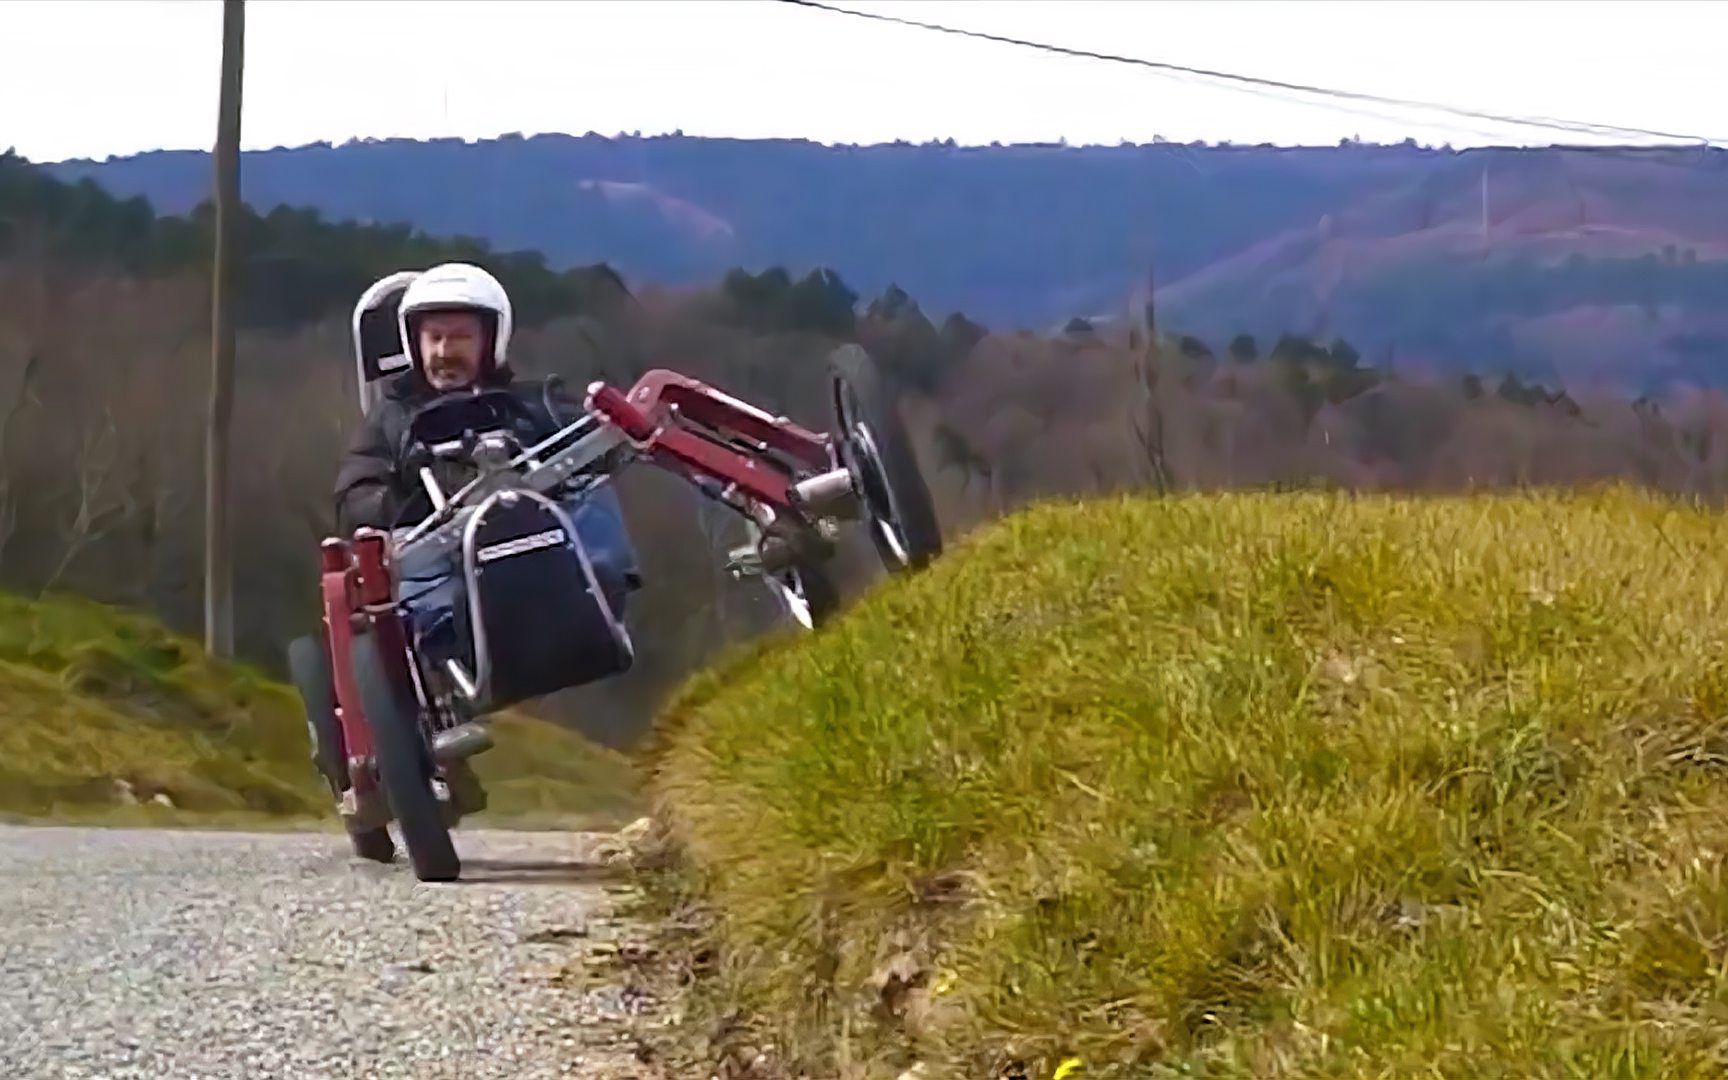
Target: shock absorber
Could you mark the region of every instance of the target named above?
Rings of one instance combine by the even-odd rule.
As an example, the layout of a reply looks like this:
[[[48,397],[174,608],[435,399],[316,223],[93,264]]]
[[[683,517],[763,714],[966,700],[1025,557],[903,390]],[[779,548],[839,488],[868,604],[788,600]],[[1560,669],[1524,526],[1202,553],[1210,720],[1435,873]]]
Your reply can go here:
[[[857,504],[851,471],[845,468],[838,468],[805,478],[792,486],[793,497],[805,510],[816,516],[839,515],[850,516],[855,512]]]

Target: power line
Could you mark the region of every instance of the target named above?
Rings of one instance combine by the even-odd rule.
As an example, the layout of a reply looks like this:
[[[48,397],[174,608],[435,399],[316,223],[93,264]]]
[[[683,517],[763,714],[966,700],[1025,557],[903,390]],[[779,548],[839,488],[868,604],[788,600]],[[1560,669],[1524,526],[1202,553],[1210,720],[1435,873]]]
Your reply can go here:
[[[1544,117],[1523,117],[1442,104],[1283,81],[1057,45],[875,13],[852,10],[812,0],[780,0],[801,7],[1070,56],[1130,65],[1231,83],[1240,88],[1294,92],[1335,99],[1442,112],[1461,117],[1510,125],[1602,136],[1638,136],[1714,146],[1722,139],[1650,129]]]

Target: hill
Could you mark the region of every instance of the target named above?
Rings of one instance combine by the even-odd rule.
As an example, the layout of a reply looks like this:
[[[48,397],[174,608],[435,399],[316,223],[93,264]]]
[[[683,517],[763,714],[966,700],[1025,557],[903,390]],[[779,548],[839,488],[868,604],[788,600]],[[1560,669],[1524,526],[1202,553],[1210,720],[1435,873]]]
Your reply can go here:
[[[266,824],[335,821],[330,801],[311,765],[303,713],[296,693],[247,666],[221,663],[145,616],[71,597],[32,600],[0,593],[0,804],[0,814],[31,819]],[[475,820],[617,824],[636,806],[632,774],[626,761],[544,721],[515,716],[501,720],[496,748],[474,761],[492,796],[489,810]]]
[[[925,574],[880,588],[831,629],[790,646],[760,648],[691,683],[663,721],[652,789],[684,860],[678,889],[710,918],[696,950],[719,1040],[773,1049],[786,1075],[893,1076],[920,1060],[929,1076],[1699,1075],[1721,1070],[1728,800],[1723,786],[1728,519],[1678,502],[1618,490],[1424,499],[1248,493],[1047,503],[976,532]]]
[[[1728,265],[1728,162],[1722,151],[1549,148],[1468,150],[1359,145],[1307,148],[1167,144],[1107,146],[823,145],[798,141],[586,135],[485,140],[389,140],[284,148],[245,154],[243,189],[255,207],[304,206],[341,219],[390,222],[542,252],[558,268],[606,261],[636,281],[696,286],[733,269],[830,267],[867,296],[901,285],[928,306],[1008,329],[1060,325],[1071,317],[1121,314],[1155,268],[1161,317],[1174,329],[1222,342],[1240,334],[1345,337],[1371,356],[1455,372],[1486,363],[1574,386],[1595,380],[1640,393],[1673,382],[1728,382],[1728,331],[1717,312]],[[191,210],[209,191],[207,155],[176,151],[49,166],[61,178],[87,178],[175,213]]]
[[[1326,151],[1214,153],[1172,145],[1080,149],[1057,146],[969,148],[941,144],[834,147],[803,141],[588,135],[483,140],[372,140],[247,152],[241,169],[244,196],[262,210],[280,204],[314,207],[330,217],[409,222],[434,234],[481,236],[501,246],[540,250],[556,266],[606,261],[633,279],[692,285],[717,278],[729,268],[830,266],[871,294],[895,282],[940,310],[961,309],[987,321],[1041,323],[1072,314],[1087,292],[1114,296],[1141,279],[1154,252],[1166,273],[1183,274],[1275,231],[1308,221],[1368,186],[1376,175],[1420,168],[1420,155],[1399,148],[1367,151],[1355,162]],[[188,212],[209,190],[208,155],[197,151],[164,151],[98,162],[72,160],[47,167],[61,179],[93,178],[118,195],[143,195],[165,213]]]
[[[1728,326],[1719,301],[1728,289],[1728,207],[1721,161],[1693,156],[1573,151],[1542,154],[1501,150],[1464,155],[1313,222],[1272,236],[1160,291],[1159,304],[1189,332],[1205,337],[1299,333],[1323,339],[1341,334],[1377,363],[1457,369],[1467,355],[1578,390],[1594,385],[1652,392],[1679,385],[1720,385],[1728,372]]]

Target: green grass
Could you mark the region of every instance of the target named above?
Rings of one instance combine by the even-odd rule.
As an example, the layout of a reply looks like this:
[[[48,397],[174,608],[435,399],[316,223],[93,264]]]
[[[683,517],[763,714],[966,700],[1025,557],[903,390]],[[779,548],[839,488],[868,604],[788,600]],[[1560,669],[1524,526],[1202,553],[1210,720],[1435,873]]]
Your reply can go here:
[[[0,816],[12,819],[125,824],[337,827],[333,806],[311,763],[303,712],[296,692],[247,666],[213,661],[197,645],[139,614],[66,596],[32,601],[0,593]],[[490,792],[490,808],[473,823],[555,827],[612,825],[636,813],[636,780],[627,761],[566,730],[529,716],[498,717],[495,747],[474,761]],[[131,805],[117,797],[117,780],[130,784],[142,805]],[[150,802],[159,793],[168,796],[172,809]]]
[[[501,825],[516,828],[610,829],[625,824],[646,812],[638,771],[628,757],[598,745],[556,724],[517,713],[498,715],[493,721],[494,747],[472,761],[489,794],[489,809],[467,820],[476,825]]]
[[[684,855],[682,884],[712,911],[716,961],[702,993],[708,1005],[743,1011],[772,1045],[814,1075],[890,1077],[917,1058],[937,1077],[993,1077],[1012,1060],[1030,1077],[1208,1077],[1722,1075],[1728,1047],[1728,518],[1625,491],[1407,500],[1327,494],[1244,494],[1045,505],[969,536],[924,575],[885,583],[832,628],[796,644],[755,649],[689,684],[664,718],[651,789]]]

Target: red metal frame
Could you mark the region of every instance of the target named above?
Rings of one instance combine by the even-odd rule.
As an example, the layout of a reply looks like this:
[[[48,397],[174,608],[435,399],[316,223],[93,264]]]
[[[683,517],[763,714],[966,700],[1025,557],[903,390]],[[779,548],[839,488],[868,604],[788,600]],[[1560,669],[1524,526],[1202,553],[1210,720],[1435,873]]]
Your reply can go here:
[[[354,767],[356,762],[369,759],[373,752],[371,733],[362,709],[349,658],[354,626],[354,614],[358,609],[349,544],[331,537],[322,543],[320,553],[323,618],[326,645],[329,650],[337,706],[336,712],[343,742],[343,767],[357,795],[367,795],[375,786],[373,773],[368,769]]]
[[[674,413],[780,450],[819,470],[834,467],[830,440],[785,418],[774,417],[705,383],[663,368],[644,373],[627,393],[600,381],[590,385],[587,404],[633,440],[654,462],[694,481],[705,476],[734,487],[781,513],[797,513],[789,476],[755,457],[739,453],[677,425]]]
[[[830,437],[768,414],[712,386],[663,368],[645,372],[627,392],[599,381],[590,386],[586,405],[629,437],[656,464],[695,482],[710,478],[784,515],[801,515],[791,490],[792,477],[775,464],[722,445],[677,423],[682,416],[776,449],[819,471],[836,467]],[[386,532],[361,528],[350,541],[330,537],[321,544],[321,589],[338,709],[351,783],[361,797],[377,787],[373,771],[361,765],[373,755],[373,737],[361,706],[350,663],[350,644],[357,629],[374,635],[398,679],[407,682],[406,631],[394,606],[394,585]]]
[[[798,457],[813,468],[826,469],[831,463],[828,437],[804,428],[785,417],[774,417],[710,385],[666,369],[653,369],[641,376],[629,391],[628,400],[645,414],[656,415],[664,408],[676,408],[681,413],[716,428],[730,429],[747,438]]]
[[[327,646],[330,650],[338,719],[344,744],[344,762],[351,787],[362,797],[376,789],[376,775],[368,765],[374,752],[374,742],[352,673],[350,648],[356,632],[364,631],[374,637],[395,679],[407,684],[411,675],[402,667],[406,660],[406,634],[394,605],[394,588],[387,546],[388,534],[376,529],[361,529],[350,543],[331,537],[321,545],[321,585]]]

